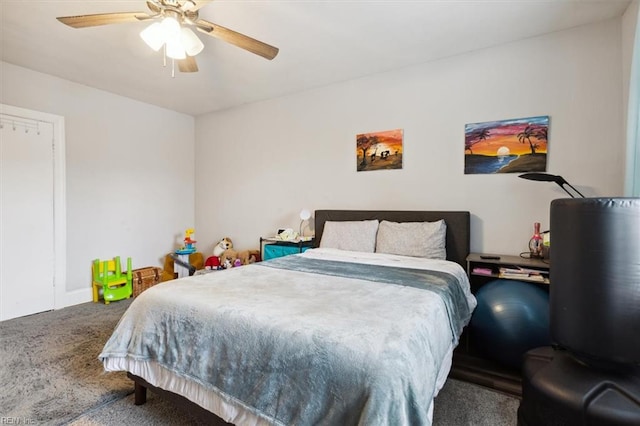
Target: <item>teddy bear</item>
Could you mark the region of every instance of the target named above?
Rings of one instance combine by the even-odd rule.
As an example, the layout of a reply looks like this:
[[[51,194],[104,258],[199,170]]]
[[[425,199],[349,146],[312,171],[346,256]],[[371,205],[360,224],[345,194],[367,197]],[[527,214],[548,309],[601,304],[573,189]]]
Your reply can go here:
[[[237,258],[238,260],[238,252],[231,248],[229,248],[224,251],[220,256],[220,264],[225,268],[233,266],[234,263]]]
[[[237,253],[237,256],[240,261],[242,265],[246,265],[257,262],[259,260],[260,252],[257,250],[244,250]]]
[[[224,268],[226,264],[230,264],[233,268],[233,266],[238,266],[247,265],[258,261],[261,253],[257,250],[249,250],[237,251],[233,249],[226,249],[220,257],[220,263]]]

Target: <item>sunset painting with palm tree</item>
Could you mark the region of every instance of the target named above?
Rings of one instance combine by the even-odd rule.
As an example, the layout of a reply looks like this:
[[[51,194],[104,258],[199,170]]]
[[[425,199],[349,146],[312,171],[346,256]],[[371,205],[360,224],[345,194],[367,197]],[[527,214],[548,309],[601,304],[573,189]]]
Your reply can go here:
[[[465,174],[519,173],[524,172],[546,172],[548,137],[549,115],[469,124],[465,125]]]

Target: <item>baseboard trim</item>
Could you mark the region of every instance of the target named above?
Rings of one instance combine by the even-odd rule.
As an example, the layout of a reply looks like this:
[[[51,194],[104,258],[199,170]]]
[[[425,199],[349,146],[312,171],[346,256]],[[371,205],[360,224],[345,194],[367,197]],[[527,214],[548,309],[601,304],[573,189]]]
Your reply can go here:
[[[60,300],[56,300],[54,308],[55,310],[84,303],[93,301],[92,289],[90,287],[81,289],[70,291],[65,292]]]

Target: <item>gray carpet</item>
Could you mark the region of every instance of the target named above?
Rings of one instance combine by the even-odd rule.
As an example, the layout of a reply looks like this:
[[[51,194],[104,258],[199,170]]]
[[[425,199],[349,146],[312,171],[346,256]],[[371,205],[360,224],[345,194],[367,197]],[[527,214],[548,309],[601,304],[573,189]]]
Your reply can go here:
[[[133,385],[124,373],[104,373],[97,357],[120,317],[131,301],[120,301],[108,305],[87,303],[51,312],[0,322],[0,420],[5,423],[47,425],[183,425],[196,423],[191,416],[150,392],[145,406],[133,405]],[[436,400],[434,418],[434,426],[488,426],[515,425],[518,400],[474,385],[449,379]]]
[[[29,419],[41,424],[64,424],[87,411],[124,397],[134,391],[131,382],[124,373],[105,374],[97,357],[117,322],[129,304],[129,300],[106,305],[89,303],[63,309],[0,322],[0,382],[2,386],[0,393],[2,417]]]

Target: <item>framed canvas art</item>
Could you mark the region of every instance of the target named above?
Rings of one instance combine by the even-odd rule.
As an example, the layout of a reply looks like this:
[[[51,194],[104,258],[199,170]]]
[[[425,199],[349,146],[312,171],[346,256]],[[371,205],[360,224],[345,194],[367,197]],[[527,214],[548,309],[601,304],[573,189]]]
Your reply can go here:
[[[479,174],[541,172],[546,171],[547,159],[549,116],[531,117],[469,124],[465,125],[465,174]]]
[[[402,169],[403,147],[403,129],[395,129],[386,131],[358,134],[356,138],[356,149],[357,171],[365,171],[391,169]]]

